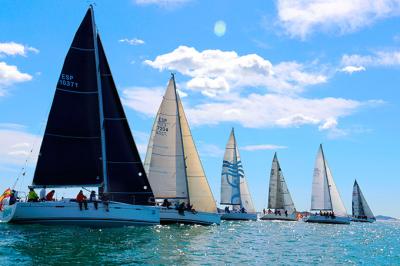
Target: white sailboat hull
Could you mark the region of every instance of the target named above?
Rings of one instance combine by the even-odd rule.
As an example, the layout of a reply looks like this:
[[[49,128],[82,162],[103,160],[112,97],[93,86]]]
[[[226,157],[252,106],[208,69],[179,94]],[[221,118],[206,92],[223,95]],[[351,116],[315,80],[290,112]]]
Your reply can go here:
[[[235,212],[231,212],[229,213],[220,213],[221,217],[221,220],[251,220],[256,221],[257,219],[257,214],[255,213],[243,213]]]
[[[368,218],[364,219],[352,217],[351,220],[353,222],[363,222],[372,223],[376,221],[376,219],[372,218]]]
[[[115,202],[110,202],[108,207],[109,211],[107,211],[106,206],[99,202],[96,210],[93,203],[88,202],[88,210],[80,210],[77,202],[72,202],[68,200],[63,201],[45,202],[19,202],[10,206],[4,206],[4,210],[0,214],[0,221],[5,222],[19,224],[35,224],[58,225],[86,226],[91,227],[112,227],[136,225],[152,225],[159,224],[160,219],[159,208],[151,206],[133,205]]]
[[[288,214],[287,216],[284,214],[280,215],[272,213],[273,214],[266,214],[259,219],[264,220],[273,220],[290,221],[297,221],[296,213]]]
[[[333,217],[333,218],[329,216],[312,215],[305,219],[305,222],[314,223],[336,224],[350,224],[350,217],[345,217],[337,216]]]
[[[220,216],[216,213],[200,212],[183,211],[185,213],[181,214],[175,209],[168,209],[163,206],[160,210],[160,224],[169,224],[178,223],[191,224],[210,225],[215,224],[219,225],[221,220]]]

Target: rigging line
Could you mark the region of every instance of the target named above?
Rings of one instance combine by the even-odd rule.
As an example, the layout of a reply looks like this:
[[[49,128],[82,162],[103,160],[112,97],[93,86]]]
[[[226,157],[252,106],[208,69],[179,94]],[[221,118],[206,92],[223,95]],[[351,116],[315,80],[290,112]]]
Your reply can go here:
[[[33,142],[30,148],[29,154],[27,156],[25,160],[24,165],[21,169],[18,176],[15,181],[12,188],[14,189],[17,185],[21,178],[19,189],[20,190],[22,190],[22,185],[28,169],[27,168],[29,164],[30,160],[33,156],[33,152],[35,149],[35,148],[41,140],[39,137],[37,140]],[[36,130],[36,135],[39,136],[41,132],[43,132],[46,122],[47,118],[45,118],[39,125],[37,132]],[[48,104],[46,113],[49,114],[51,106],[51,104]]]

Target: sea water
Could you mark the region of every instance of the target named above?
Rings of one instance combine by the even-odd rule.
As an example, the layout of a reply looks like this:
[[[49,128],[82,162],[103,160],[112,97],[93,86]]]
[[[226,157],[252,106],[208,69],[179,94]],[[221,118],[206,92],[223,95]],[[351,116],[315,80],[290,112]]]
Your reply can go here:
[[[350,265],[400,265],[400,222],[353,223],[349,225],[334,225],[312,224],[301,222],[282,222],[258,221],[256,222],[222,222],[220,226],[200,226],[178,225],[105,229],[93,229],[74,227],[30,225],[20,225],[0,224],[0,265],[52,265],[56,264],[113,265],[149,264],[164,265],[237,264],[260,265],[307,265],[312,264],[335,265],[345,264]]]

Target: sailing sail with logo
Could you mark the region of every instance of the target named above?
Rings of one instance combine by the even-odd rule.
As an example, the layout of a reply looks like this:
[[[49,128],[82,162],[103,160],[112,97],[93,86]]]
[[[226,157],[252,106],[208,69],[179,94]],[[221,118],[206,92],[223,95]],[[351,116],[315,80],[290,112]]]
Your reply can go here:
[[[238,211],[243,208],[249,214],[254,214],[255,210],[251,196],[249,191],[246,177],[243,168],[234,132],[234,129],[232,129],[227,143],[223,160],[221,179],[221,198],[220,205],[231,205],[233,210]],[[245,220],[245,214],[241,215],[233,213],[226,213],[220,218],[227,220],[239,220],[239,218]],[[255,219],[257,218],[252,216],[248,219]]]
[[[375,221],[375,217],[372,212],[367,202],[366,201],[364,196],[359,186],[357,181],[355,180],[353,188],[352,201],[352,211],[353,221],[366,221],[371,222]]]
[[[172,75],[154,122],[149,142],[144,165],[156,198],[160,200],[170,200],[176,203],[185,203],[192,206],[199,214],[194,216],[190,213],[185,213],[185,217],[176,215],[177,213],[169,209],[161,210],[161,222],[167,222],[167,218],[170,222],[178,221],[186,223],[201,223],[205,224],[212,223],[219,223],[219,217],[216,219],[216,205],[195,145],[191,133],[179,95],[177,94],[175,80],[174,76]]]
[[[314,221],[313,219],[318,216],[312,216],[306,221],[311,222],[318,222],[341,223],[349,223],[349,219],[347,216],[347,212],[344,205],[342,201],[338,190],[335,183],[329,166],[327,162],[323,151],[322,144],[321,144],[318,151],[316,159],[315,164],[313,179],[312,193],[311,206],[311,211],[319,211],[325,213],[330,213],[332,218],[331,220],[323,218],[323,221]],[[340,218],[335,219],[337,217],[342,217]]]
[[[109,224],[118,225],[155,223],[159,222],[158,210],[153,207],[146,207],[140,205],[153,205],[150,200],[154,197],[142,164],[117,92],[98,32],[95,25],[93,8],[91,5],[76,33],[64,62],[49,115],[32,183],[32,187],[98,187],[100,196],[106,195],[112,201],[107,208],[108,213],[99,212],[83,215],[73,207],[67,211],[60,212],[53,210],[55,204],[59,207],[68,207],[78,203],[67,200],[53,203],[43,202],[32,204],[19,213],[19,217],[13,217],[9,219],[15,222],[19,219],[28,219],[33,222],[62,223],[97,225]],[[41,217],[34,211],[41,207]],[[12,208],[17,208],[26,202],[20,202]],[[124,207],[124,212],[111,209]]]
[[[282,172],[276,153],[275,153],[273,158],[271,170],[270,175],[269,187],[268,202],[268,213],[264,213],[264,216],[260,218],[263,220],[274,220],[295,221],[297,220],[297,216],[295,207]],[[272,209],[276,210],[273,212],[270,210]]]

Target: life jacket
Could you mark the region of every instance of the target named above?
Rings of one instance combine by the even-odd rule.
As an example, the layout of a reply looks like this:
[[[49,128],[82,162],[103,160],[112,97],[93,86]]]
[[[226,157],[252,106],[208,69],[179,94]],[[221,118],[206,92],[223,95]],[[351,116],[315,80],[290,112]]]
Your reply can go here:
[[[28,196],[28,200],[37,200],[39,198],[35,191],[31,190],[33,191],[29,191]]]

